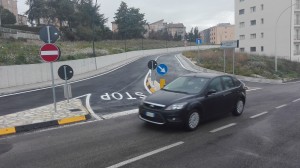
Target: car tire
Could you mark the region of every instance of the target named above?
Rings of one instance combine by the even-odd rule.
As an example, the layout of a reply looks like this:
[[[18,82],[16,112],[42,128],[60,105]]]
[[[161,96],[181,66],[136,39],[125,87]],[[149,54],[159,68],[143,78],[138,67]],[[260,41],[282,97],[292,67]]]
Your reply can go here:
[[[236,103],[234,109],[232,113],[234,116],[239,116],[243,113],[244,109],[245,102],[244,101],[242,98],[239,98]]]
[[[184,125],[187,131],[194,131],[199,126],[200,120],[200,115],[198,111],[194,110],[192,110],[187,116],[186,118],[185,125]]]

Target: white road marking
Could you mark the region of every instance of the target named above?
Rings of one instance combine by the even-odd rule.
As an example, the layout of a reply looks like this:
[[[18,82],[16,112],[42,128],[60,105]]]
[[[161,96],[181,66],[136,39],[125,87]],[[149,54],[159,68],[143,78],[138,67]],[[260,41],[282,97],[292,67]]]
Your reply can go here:
[[[150,76],[151,70],[149,70],[145,77],[144,82],[144,86],[146,90],[149,94],[153,94],[152,93],[149,89],[146,84],[147,82],[147,81],[149,74]]]
[[[131,163],[145,158],[150,156],[164,151],[172,148],[183,144],[185,142],[180,141],[182,142],[179,142],[172,144],[168,146],[163,147],[148,153],[141,155],[131,159],[127,160],[111,166],[107,167],[108,168],[118,168],[120,167]]]
[[[109,71],[102,73],[101,74],[90,77],[75,81],[71,82],[70,83],[70,84],[75,83],[81,82],[84,81],[95,78],[102,76],[117,70],[137,60],[138,59],[134,60],[118,67]],[[14,93],[3,95],[0,96],[0,98],[5,97],[11,96],[18,95],[22,94],[27,93],[43,90],[53,88],[51,87],[45,87],[43,88],[36,89],[20,92]],[[63,86],[65,84],[58,84],[60,85],[56,85],[55,87]]]
[[[300,98],[295,100],[294,99],[293,103],[300,101]]]
[[[182,67],[183,68],[189,71],[191,71],[185,67],[182,63],[177,56],[176,54],[175,57]]]
[[[265,111],[267,112],[263,112],[256,115],[249,117],[252,119],[256,118],[263,115],[267,114],[269,112]]]
[[[263,88],[248,88],[250,89],[246,90],[248,92],[257,90],[261,90]]]
[[[288,105],[286,104],[276,107],[276,109],[279,109],[284,107]]]
[[[97,120],[102,120],[101,117],[100,117],[96,114],[95,113],[91,107],[90,104],[90,100],[91,94],[88,94],[86,100],[86,106],[91,115]]]
[[[138,113],[138,109],[135,109],[131,110],[120,112],[115,113],[111,114],[103,115],[102,118],[106,119],[110,119],[119,117],[133,114],[137,114]]]
[[[236,125],[236,123],[232,123],[227,125],[226,125],[218,128],[210,131],[210,133],[214,133],[225,129]]]

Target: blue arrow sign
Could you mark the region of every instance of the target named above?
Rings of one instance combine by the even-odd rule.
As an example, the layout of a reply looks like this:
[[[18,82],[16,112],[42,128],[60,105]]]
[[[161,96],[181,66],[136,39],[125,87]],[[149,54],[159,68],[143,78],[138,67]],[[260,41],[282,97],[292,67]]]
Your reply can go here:
[[[158,74],[163,76],[163,75],[167,74],[168,70],[168,67],[164,64],[160,64],[159,67],[158,65],[156,69]]]
[[[196,44],[198,45],[202,44],[202,39],[198,38],[196,40]]]

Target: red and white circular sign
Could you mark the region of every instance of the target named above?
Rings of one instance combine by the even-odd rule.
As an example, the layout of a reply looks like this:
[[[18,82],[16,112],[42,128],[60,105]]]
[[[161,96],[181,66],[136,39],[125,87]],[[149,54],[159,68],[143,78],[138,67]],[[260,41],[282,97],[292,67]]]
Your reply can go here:
[[[44,61],[49,62],[54,62],[58,60],[60,56],[60,51],[58,47],[56,45],[52,44],[45,44],[45,45],[41,47],[40,52],[40,56]]]

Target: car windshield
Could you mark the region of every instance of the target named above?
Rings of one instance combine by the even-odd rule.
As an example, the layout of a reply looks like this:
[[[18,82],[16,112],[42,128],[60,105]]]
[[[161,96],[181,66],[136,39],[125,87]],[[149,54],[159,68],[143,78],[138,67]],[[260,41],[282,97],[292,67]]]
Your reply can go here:
[[[191,76],[187,76],[189,77],[180,77],[175,80],[163,88],[163,90],[175,92],[185,93],[190,94],[195,94],[201,92],[203,89],[208,80],[207,78]]]

